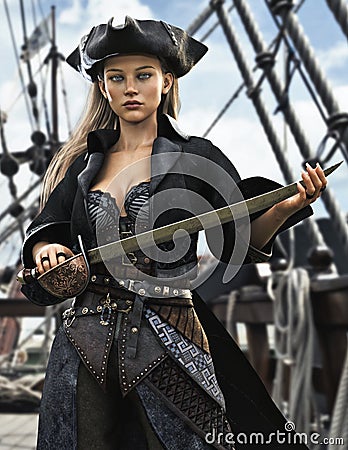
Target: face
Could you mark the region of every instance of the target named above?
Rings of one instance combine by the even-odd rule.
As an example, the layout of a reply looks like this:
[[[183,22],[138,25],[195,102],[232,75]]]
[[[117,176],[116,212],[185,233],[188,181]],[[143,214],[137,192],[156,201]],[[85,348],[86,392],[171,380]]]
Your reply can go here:
[[[145,120],[156,120],[157,109],[161,101],[161,95],[169,92],[173,82],[173,77],[171,73],[164,74],[158,58],[145,55],[121,55],[107,58],[104,68],[103,80],[98,82],[102,93],[109,102],[111,108],[118,116],[120,121],[135,123],[143,122]]]

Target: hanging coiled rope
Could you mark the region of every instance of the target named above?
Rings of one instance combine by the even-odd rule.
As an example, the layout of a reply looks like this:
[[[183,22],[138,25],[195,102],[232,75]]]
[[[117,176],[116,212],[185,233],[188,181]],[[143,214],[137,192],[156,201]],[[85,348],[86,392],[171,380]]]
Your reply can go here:
[[[234,4],[237,10],[255,51],[259,55],[264,55],[268,56],[267,47],[257,26],[250,9],[245,0],[234,0]],[[348,228],[346,222],[339,205],[333,194],[328,187],[322,196],[323,202],[332,219],[332,222],[342,245],[345,253],[348,259]],[[289,100],[282,110],[286,120],[297,144],[300,151],[305,160],[310,160],[313,156],[309,144],[297,118],[294,110]],[[264,70],[273,92],[279,104],[283,99],[283,95],[284,89],[280,80],[275,70],[273,69],[272,64],[268,64],[261,66]],[[282,171],[284,170],[280,163]]]
[[[296,431],[310,436],[313,419],[316,425],[316,430],[321,432],[320,417],[315,400],[314,389],[312,383],[312,370],[314,359],[315,329],[312,313],[310,294],[310,280],[307,271],[302,268],[295,268],[291,267],[283,273],[276,273],[269,279],[268,292],[274,302],[274,314],[275,336],[274,344],[277,361],[273,395],[274,400],[284,411],[289,419],[296,424]],[[285,367],[290,369],[289,398],[287,399],[283,391],[286,378]]]
[[[326,2],[328,6],[332,12],[336,20],[339,24],[343,32],[348,39],[348,5],[345,1],[339,0],[326,0]]]
[[[333,411],[330,432],[330,437],[333,443],[329,445],[329,450],[348,450],[348,401],[347,403],[348,395],[348,343],[347,345],[347,352],[337,393]],[[343,444],[338,439],[343,439]]]

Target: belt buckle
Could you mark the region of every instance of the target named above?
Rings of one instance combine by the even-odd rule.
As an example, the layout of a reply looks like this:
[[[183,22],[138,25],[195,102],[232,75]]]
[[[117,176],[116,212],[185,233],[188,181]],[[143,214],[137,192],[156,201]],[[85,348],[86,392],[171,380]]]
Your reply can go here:
[[[63,312],[62,317],[63,320],[65,324],[66,328],[69,328],[75,320],[76,316],[75,315],[75,311],[74,307],[71,307],[69,308]]]

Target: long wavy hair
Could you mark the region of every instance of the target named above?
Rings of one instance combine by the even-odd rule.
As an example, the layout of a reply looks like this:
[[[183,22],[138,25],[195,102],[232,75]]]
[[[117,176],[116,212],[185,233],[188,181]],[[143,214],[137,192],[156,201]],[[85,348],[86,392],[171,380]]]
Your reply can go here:
[[[90,90],[84,110],[84,112],[71,136],[67,141],[56,153],[53,157],[48,167],[43,180],[40,199],[40,210],[44,207],[50,194],[57,185],[64,177],[67,170],[77,157],[85,152],[88,132],[98,129],[116,129],[118,125],[118,117],[111,108],[107,99],[102,95],[97,82],[94,82]],[[174,75],[173,85],[167,94],[162,96],[162,100],[159,106],[159,113],[167,114],[176,119],[180,108],[178,83],[177,79]],[[171,72],[163,61],[160,60],[163,73]]]

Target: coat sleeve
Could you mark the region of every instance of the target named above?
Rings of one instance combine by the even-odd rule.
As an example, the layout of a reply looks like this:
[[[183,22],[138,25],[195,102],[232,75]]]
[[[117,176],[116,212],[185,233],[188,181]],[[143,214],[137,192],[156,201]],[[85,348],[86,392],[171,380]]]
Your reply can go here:
[[[26,234],[22,249],[21,255],[22,263],[25,268],[35,268],[35,263],[32,257],[32,249],[35,244],[40,241],[56,242],[71,248],[72,246],[70,229],[71,215],[75,194],[77,187],[77,176],[83,160],[83,154],[75,160],[75,161],[68,169],[65,176],[52,192],[48,199],[46,204],[42,210],[36,217],[26,230]],[[45,291],[36,280],[31,283],[22,286],[21,291],[29,300],[38,305],[52,305],[63,301]]]
[[[206,231],[207,242],[213,255],[223,262],[233,264],[233,254],[240,258],[240,263],[255,263],[268,261],[272,255],[272,249],[274,241],[278,234],[313,214],[312,208],[308,206],[294,214],[282,225],[262,249],[257,249],[241,238],[241,234],[237,232],[234,222],[230,222],[223,225],[220,229],[220,237],[222,227],[223,239],[223,246],[220,245],[221,239],[218,238],[216,228]],[[216,188],[211,190],[211,194],[210,202],[215,209],[246,199],[277,189],[283,185],[266,178],[260,177],[254,177],[241,180],[240,176],[231,161],[216,147],[212,145],[209,159],[217,164],[226,171],[227,175],[226,179],[230,182],[230,187],[229,192],[222,197],[219,191],[219,181]],[[251,215],[250,219],[251,222],[266,212],[268,208]]]
[[[77,187],[77,175],[83,154],[69,167],[64,177],[52,192],[49,197],[44,207],[28,227],[22,247],[21,257],[24,267],[29,268],[36,267],[32,257],[32,249],[35,244],[40,241],[57,242],[70,248],[72,244],[70,232],[70,227],[72,208]]]

